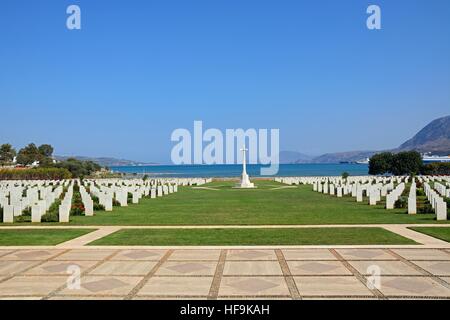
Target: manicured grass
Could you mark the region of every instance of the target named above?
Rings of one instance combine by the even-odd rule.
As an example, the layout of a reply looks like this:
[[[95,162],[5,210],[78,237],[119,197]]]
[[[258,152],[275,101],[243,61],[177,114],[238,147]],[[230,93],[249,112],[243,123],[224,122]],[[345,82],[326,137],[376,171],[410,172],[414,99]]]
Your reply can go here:
[[[366,245],[375,244],[379,245],[390,244],[417,244],[411,240],[381,228],[371,227],[367,228],[355,227],[353,228],[290,228],[242,229],[232,228],[196,229],[123,229],[89,244],[90,245],[163,245],[169,246],[174,245]]]
[[[450,242],[450,227],[411,227],[410,229],[415,231],[420,232],[444,241]]]
[[[143,198],[139,204],[130,204],[126,207],[114,207],[112,212],[99,211],[93,217],[77,216],[70,216],[71,225],[257,225],[268,224],[272,225],[309,224],[315,225],[326,224],[352,224],[437,223],[434,214],[426,214],[408,215],[405,209],[385,210],[383,204],[375,206],[369,206],[365,198],[364,203],[356,203],[355,199],[350,197],[339,198],[312,191],[312,186],[303,185],[299,186],[288,186],[272,181],[254,180],[258,189],[232,189],[236,182],[230,181],[220,181],[201,186],[209,189],[186,187],[180,187],[179,192],[155,199]],[[50,225],[58,226],[57,222]]]
[[[95,229],[64,229],[53,229],[12,229],[8,230],[2,229],[0,231],[0,246],[44,245],[55,245],[92,232]]]
[[[233,189],[234,182],[219,181],[203,186],[214,189],[196,189],[189,187],[179,188],[179,192],[161,198],[153,199],[143,198],[139,204],[122,207],[114,207],[113,212],[96,212],[94,217],[87,217],[81,216],[71,217],[71,224],[88,225],[232,225],[245,225],[278,224],[282,225],[297,224],[342,224],[417,223],[436,223],[434,214],[426,214],[408,215],[405,209],[385,210],[383,205],[371,206],[366,203],[356,203],[354,198],[349,197],[339,198],[312,191],[312,187],[304,185],[291,187],[271,181],[255,181],[258,189]]]

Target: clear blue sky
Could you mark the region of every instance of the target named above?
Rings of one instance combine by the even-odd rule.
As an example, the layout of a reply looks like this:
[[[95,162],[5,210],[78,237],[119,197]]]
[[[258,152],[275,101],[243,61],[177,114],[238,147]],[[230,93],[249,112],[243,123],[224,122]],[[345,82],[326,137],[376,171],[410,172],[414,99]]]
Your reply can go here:
[[[344,0],[340,1],[310,0],[128,0],[53,0],[1,0],[0,8],[0,143],[9,142],[18,148],[30,142],[53,144],[58,155],[111,156],[143,161],[169,162],[171,146],[170,135],[175,128],[192,128],[194,120],[202,120],[207,128],[280,128],[281,149],[313,154],[338,151],[378,149],[396,147],[433,119],[450,113],[450,0],[404,0],[386,1]],[[366,9],[369,4],[379,4],[382,10],[382,31],[371,31],[366,28]],[[82,31],[66,30],[66,7],[71,4],[80,5],[82,12]]]

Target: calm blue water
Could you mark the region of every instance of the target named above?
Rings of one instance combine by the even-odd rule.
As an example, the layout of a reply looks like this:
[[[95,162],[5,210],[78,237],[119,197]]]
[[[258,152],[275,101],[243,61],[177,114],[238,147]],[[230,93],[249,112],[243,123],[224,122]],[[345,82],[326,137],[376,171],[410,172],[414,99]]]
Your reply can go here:
[[[156,177],[239,177],[242,171],[242,165],[158,165],[154,166],[130,166],[110,167],[115,172],[130,173],[145,174]],[[368,165],[362,164],[281,164],[277,176],[340,176],[343,172],[347,172],[351,175],[368,175]],[[261,165],[247,165],[247,171],[251,178],[261,176],[260,171]]]

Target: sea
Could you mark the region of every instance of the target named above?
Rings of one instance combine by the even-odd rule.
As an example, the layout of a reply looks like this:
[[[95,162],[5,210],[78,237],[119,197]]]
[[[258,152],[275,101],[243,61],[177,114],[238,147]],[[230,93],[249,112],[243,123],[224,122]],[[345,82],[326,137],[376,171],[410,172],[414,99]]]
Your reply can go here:
[[[140,166],[121,166],[109,167],[114,172],[136,175],[147,175],[151,177],[239,177],[242,172],[242,164],[236,164],[234,165],[162,165]],[[368,164],[362,164],[340,163],[338,164],[280,164],[278,173],[274,176],[341,176],[343,172],[347,172],[350,176],[368,175]],[[262,177],[260,169],[267,165],[251,164],[247,164],[247,172],[250,177]]]

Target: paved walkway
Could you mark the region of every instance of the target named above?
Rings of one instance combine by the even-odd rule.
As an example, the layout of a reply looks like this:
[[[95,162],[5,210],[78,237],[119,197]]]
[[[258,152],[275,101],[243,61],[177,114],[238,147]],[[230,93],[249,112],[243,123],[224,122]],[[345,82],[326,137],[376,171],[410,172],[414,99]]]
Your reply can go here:
[[[450,299],[450,244],[408,229],[409,225],[343,225],[309,226],[293,226],[130,226],[20,226],[0,227],[0,229],[61,228],[93,228],[93,232],[55,246],[0,247],[0,299],[267,299]],[[381,227],[416,241],[420,245],[320,246],[248,246],[162,247],[140,246],[85,246],[90,242],[124,228],[281,228],[340,227]],[[436,227],[445,227],[445,225],[429,225]]]
[[[415,298],[450,299],[450,249],[289,249],[281,248],[273,250],[257,249],[238,250],[234,249],[186,249],[182,250],[164,249],[70,249],[54,248],[27,250],[0,250],[0,299],[223,299],[235,298],[244,299],[264,298],[279,299],[318,299],[322,298],[345,299],[382,299]],[[77,287],[77,273],[82,277]],[[373,276],[373,272],[381,272],[379,277]]]

